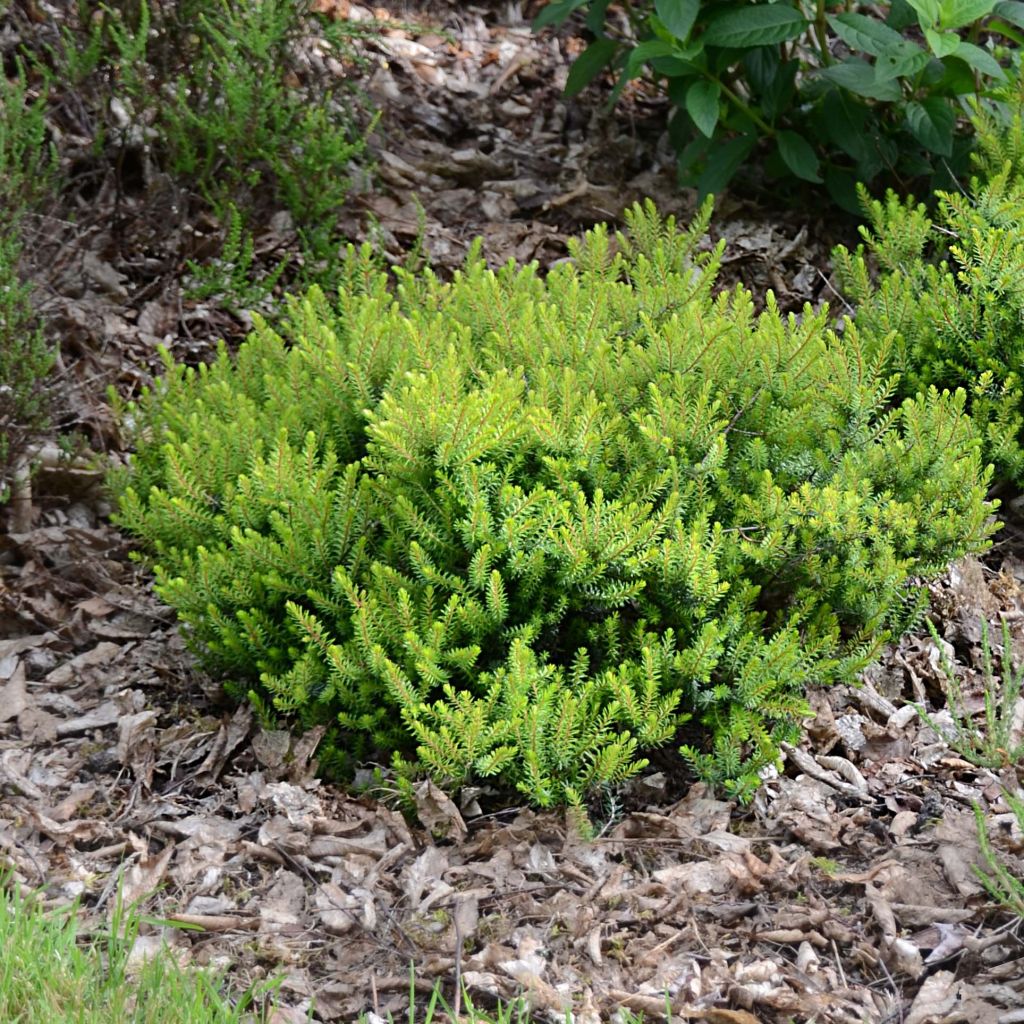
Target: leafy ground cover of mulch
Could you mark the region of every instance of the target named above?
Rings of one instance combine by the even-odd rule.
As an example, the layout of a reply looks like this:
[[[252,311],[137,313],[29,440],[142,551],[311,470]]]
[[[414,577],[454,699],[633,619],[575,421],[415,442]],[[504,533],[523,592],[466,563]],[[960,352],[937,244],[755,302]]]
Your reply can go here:
[[[525,993],[540,1018],[597,1022],[621,1009],[713,1024],[1024,1021],[1024,925],[992,905],[973,869],[981,858],[972,805],[982,806],[998,853],[1024,878],[1024,841],[1005,805],[999,776],[958,758],[909,703],[942,704],[940,646],[926,634],[906,638],[866,674],[863,687],[814,692],[806,739],[747,808],[722,801],[665,766],[595,805],[596,837],[584,842],[564,816],[518,808],[483,815],[472,791],[452,802],[428,782],[419,786],[416,823],[401,815],[385,791],[354,795],[315,779],[316,736],[261,730],[247,709],[225,705],[217,684],[195,671],[169,611],[155,600],[109,515],[96,462],[45,447],[33,492],[5,512],[10,529],[0,540],[0,857],[55,904],[78,898],[85,924],[109,917],[120,889],[150,914],[200,929],[150,928],[136,943],[140,958],[169,945],[182,961],[228,968],[240,985],[265,976],[284,976],[276,1022],[348,1020],[407,1012],[411,964],[417,992],[460,985],[481,1005]],[[399,260],[419,236],[442,273],[458,265],[472,237],[483,234],[490,260],[559,260],[566,236],[646,195],[684,216],[693,202],[674,188],[672,160],[642,93],[613,117],[592,101],[565,102],[558,93],[579,42],[569,34],[535,37],[517,6],[439,5],[389,10],[397,27],[369,40],[376,65],[365,86],[384,114],[371,142],[377,179],[353,197],[349,237],[371,237]],[[149,377],[157,341],[199,359],[220,335],[238,336],[245,324],[184,296],[169,234],[190,228],[154,218],[151,194],[118,195],[116,218],[101,186],[73,223],[50,222],[37,249],[39,306],[61,344],[65,424],[117,458],[120,441],[103,398],[108,383],[129,394]],[[790,309],[828,299],[826,227],[734,201],[721,205],[716,229],[728,240],[727,268],[757,292],[773,286]],[[985,561],[959,564],[932,591],[942,641],[958,660],[968,707],[978,706],[982,623],[1008,622],[1017,651],[1024,651],[1024,562],[1009,542]],[[267,225],[257,244],[287,247],[280,221]],[[320,4],[341,18],[372,13],[338,0]]]

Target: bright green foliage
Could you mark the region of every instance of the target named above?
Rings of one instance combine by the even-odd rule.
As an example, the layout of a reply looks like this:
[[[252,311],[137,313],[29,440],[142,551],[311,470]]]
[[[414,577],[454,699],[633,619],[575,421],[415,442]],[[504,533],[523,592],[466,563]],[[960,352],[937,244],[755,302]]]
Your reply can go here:
[[[848,679],[918,607],[909,577],[933,574],[963,552],[982,548],[992,528],[978,446],[960,394],[933,392],[893,409],[885,352],[868,358],[853,327],[837,339],[818,312],[783,319],[771,298],[760,316],[746,291],[712,295],[720,254],[697,251],[711,208],[686,232],[637,206],[616,249],[602,226],[571,247],[572,259],[542,279],[534,266],[488,271],[476,250],[452,283],[399,271],[395,294],[366,251],[349,253],[346,282],[333,305],[315,290],[291,309],[280,335],[261,321],[237,356],[194,371],[171,362],[155,390],[126,412],[136,429],[137,455],[121,489],[120,522],[153,550],[159,593],[176,608],[210,665],[245,684],[264,711],[335,724],[334,747],[357,757],[392,750],[402,771],[424,769],[447,784],[495,776],[540,805],[581,802],[590,788],[626,778],[644,765],[642,751],[671,741],[689,715],[694,741],[681,750],[703,776],[745,796],[797,729],[807,685]]]
[[[761,166],[772,176],[824,184],[837,202],[856,211],[855,183],[877,179],[904,182],[963,170],[971,143],[961,108],[966,99],[986,96],[1005,79],[1004,67],[1014,57],[1006,42],[1021,42],[1024,6],[1014,0],[898,0],[880,5],[827,3],[823,0],[778,0],[752,3],[739,0],[635,0],[610,14],[608,0],[550,0],[535,21],[535,27],[561,23],[580,10],[594,39],[571,67],[565,91],[571,96],[607,68],[617,73],[616,98],[627,82],[648,72],[673,105],[670,135],[678,151],[681,181],[707,193],[721,190],[745,162]]]
[[[973,158],[982,179],[988,179],[1002,173],[1009,164],[1011,180],[1024,178],[1024,78],[1019,68],[995,94],[991,102],[977,105],[972,119],[977,145]]]
[[[903,201],[890,192],[885,201],[865,201],[871,228],[861,228],[865,243],[854,254],[841,247],[832,256],[839,285],[857,306],[856,324],[868,339],[895,337],[891,366],[900,373],[899,393],[910,396],[930,387],[966,389],[969,397],[969,410],[985,440],[986,458],[994,461],[998,477],[1024,483],[1024,434],[1022,374],[1024,359],[1024,180],[1011,181],[1008,167],[984,184],[975,182],[969,195],[940,193],[934,221],[913,199]],[[872,259],[882,271],[877,281],[871,271]]]

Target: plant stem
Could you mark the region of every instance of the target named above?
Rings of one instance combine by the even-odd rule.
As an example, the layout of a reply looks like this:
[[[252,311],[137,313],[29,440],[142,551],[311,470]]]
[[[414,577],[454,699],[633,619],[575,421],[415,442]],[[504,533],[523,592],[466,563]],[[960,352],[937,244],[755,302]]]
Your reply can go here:
[[[711,74],[706,74],[707,79],[718,83],[723,92],[734,106],[752,120],[765,135],[774,136],[775,128],[769,124],[758,114],[731,88],[725,82]]]
[[[815,31],[823,65],[827,67],[833,62],[828,46],[828,39],[825,0],[816,0]]]

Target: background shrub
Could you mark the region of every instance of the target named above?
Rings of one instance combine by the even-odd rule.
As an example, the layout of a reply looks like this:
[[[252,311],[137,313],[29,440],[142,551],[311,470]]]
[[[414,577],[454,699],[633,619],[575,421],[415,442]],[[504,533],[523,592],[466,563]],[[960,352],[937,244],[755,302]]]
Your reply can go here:
[[[53,362],[53,353],[45,343],[20,273],[22,224],[34,204],[43,197],[52,177],[50,155],[46,143],[42,100],[31,98],[22,66],[14,78],[0,77],[0,208],[4,209],[0,228],[0,505],[10,497],[11,472],[25,455],[29,442],[47,423],[50,404],[46,378]]]
[[[707,193],[720,191],[747,160],[759,157],[769,174],[825,184],[835,200],[857,213],[856,183],[880,178],[902,182],[938,175],[941,181],[965,168],[971,138],[960,121],[966,99],[982,97],[1003,80],[1009,42],[1021,42],[1024,4],[1009,0],[898,0],[882,6],[801,0],[758,4],[715,0],[640,0],[611,16],[607,0],[554,0],[537,16],[535,27],[563,22],[576,11],[586,11],[586,26],[595,38],[571,68],[566,91],[576,93],[607,67],[618,75],[615,93],[647,69],[674,105],[669,131],[678,151],[681,182]]]
[[[985,457],[994,461],[998,478],[1024,485],[1024,299],[1024,130],[1024,85],[1017,79],[998,96],[1003,108],[998,119],[981,113],[975,120],[980,144],[976,162],[983,174],[967,190],[938,194],[938,207],[931,216],[923,205],[890,192],[884,201],[864,201],[870,224],[860,230],[865,241],[854,253],[840,246],[833,255],[837,281],[857,307],[855,321],[869,345],[891,345],[892,367],[900,375],[899,394],[910,395],[929,387],[966,389],[970,412],[985,440]]]
[[[79,2],[48,53],[36,55],[36,61],[76,91],[77,132],[93,139],[94,153],[111,157],[118,174],[145,178],[147,183],[164,174],[183,188],[177,209],[187,223],[209,215],[221,226],[225,247],[219,258],[198,257],[192,264],[197,292],[205,297],[222,293],[229,302],[258,299],[275,285],[283,269],[277,264],[262,266],[252,263],[252,233],[265,229],[274,213],[286,210],[299,237],[302,258],[290,270],[292,280],[331,282],[343,242],[336,222],[350,186],[350,163],[364,148],[363,120],[350,73],[358,62],[351,38],[374,27],[314,16],[307,0],[115,0],[103,5]]]
[[[885,356],[863,353],[854,327],[837,339],[813,310],[784,320],[771,300],[759,316],[747,292],[712,295],[720,254],[696,251],[710,211],[685,232],[637,207],[615,252],[605,228],[596,229],[543,281],[534,266],[488,271],[476,250],[452,284],[399,271],[395,294],[366,251],[349,254],[346,283],[334,304],[317,291],[292,303],[280,334],[261,321],[237,355],[195,370],[171,362],[155,389],[123,412],[135,429],[137,452],[130,473],[118,480],[121,522],[153,551],[159,593],[177,609],[197,650],[265,712],[332,724],[336,760],[393,751],[401,772],[425,770],[447,784],[494,776],[541,805],[580,802],[590,787],[623,779],[644,765],[641,752],[676,738],[688,715],[694,732],[681,751],[702,775],[744,796],[796,730],[807,685],[849,679],[918,608],[910,578],[937,572],[956,556],[983,546],[992,528],[978,448],[961,394],[931,392],[892,409]]]

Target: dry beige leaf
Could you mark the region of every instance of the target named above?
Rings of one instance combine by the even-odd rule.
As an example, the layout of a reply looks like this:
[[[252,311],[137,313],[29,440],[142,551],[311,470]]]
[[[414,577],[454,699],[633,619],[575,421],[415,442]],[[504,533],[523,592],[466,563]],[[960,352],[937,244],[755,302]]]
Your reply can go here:
[[[438,837],[453,839],[459,843],[468,835],[468,830],[456,804],[429,778],[415,785],[414,794],[418,818],[431,833]]]
[[[168,843],[154,855],[150,855],[148,842],[131,833],[129,839],[136,852],[136,860],[124,871],[121,893],[121,899],[125,905],[132,905],[158,889],[166,873],[175,849],[174,843]],[[115,906],[111,904],[111,913],[115,913]]]
[[[91,649],[78,655],[49,673],[46,677],[46,682],[54,686],[65,686],[73,683],[78,675],[85,669],[109,666],[122,652],[122,645],[110,642],[101,642]]]
[[[25,686],[26,677],[23,663],[18,659],[12,671],[6,676],[7,680],[6,684],[0,688],[0,723],[18,717],[27,706],[27,696]]]
[[[961,984],[956,978],[953,972],[940,971],[927,978],[922,985],[904,1019],[904,1024],[943,1024],[962,1021],[963,1019],[957,1012],[961,991]]]

